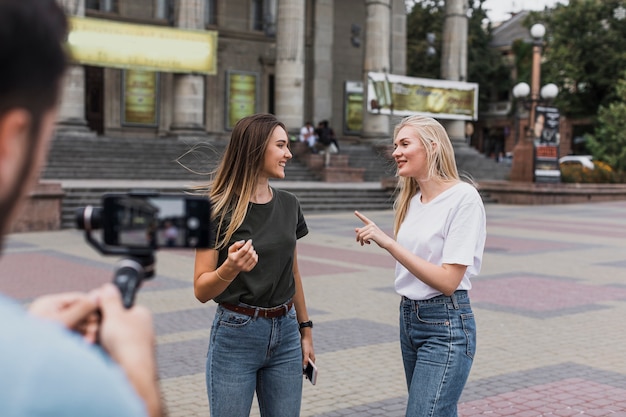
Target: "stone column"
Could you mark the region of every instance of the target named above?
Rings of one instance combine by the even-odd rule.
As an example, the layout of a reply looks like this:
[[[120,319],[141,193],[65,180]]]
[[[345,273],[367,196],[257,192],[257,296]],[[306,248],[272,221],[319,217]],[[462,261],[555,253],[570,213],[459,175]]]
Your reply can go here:
[[[332,57],[333,53],[334,19],[334,8],[332,0],[319,0],[315,3],[314,32],[314,39],[313,52],[315,64],[314,63],[313,86],[313,121],[314,125],[321,120],[332,120],[333,108],[333,68]]]
[[[61,94],[61,103],[57,119],[57,130],[66,134],[75,134],[84,135],[89,132],[85,116],[85,71],[83,65],[70,65],[67,71],[63,82],[64,84]],[[58,0],[58,2],[63,8],[68,16],[76,16],[83,17],[85,12],[84,5],[84,0]]]
[[[206,135],[204,121],[205,89],[204,75],[180,74],[174,74],[173,80],[173,118],[170,128],[171,132],[177,135]],[[178,5],[177,9],[176,22],[177,27],[184,29],[204,30],[204,9],[205,5],[203,0],[177,0]]]
[[[368,81],[367,76],[368,72],[380,72],[387,73],[391,71],[390,62],[390,41],[391,33],[390,29],[391,9],[391,0],[365,0],[366,8],[365,41],[365,49],[363,70],[364,90],[364,100],[367,101],[367,95]],[[364,103],[363,127],[362,137],[365,139],[389,139],[390,135],[390,117],[387,115],[381,115],[367,112],[367,102]]]
[[[446,0],[444,27],[442,43],[441,75],[443,79],[455,81],[467,81],[467,52],[468,20],[467,13],[468,7],[467,0]],[[448,134],[452,140],[465,142],[465,121],[459,120],[450,120],[443,122]]]
[[[304,123],[304,92],[305,70],[304,62],[305,52],[305,2],[301,0],[278,0],[278,9],[276,39],[275,99],[275,109],[277,118],[282,121],[290,132],[297,132]]]

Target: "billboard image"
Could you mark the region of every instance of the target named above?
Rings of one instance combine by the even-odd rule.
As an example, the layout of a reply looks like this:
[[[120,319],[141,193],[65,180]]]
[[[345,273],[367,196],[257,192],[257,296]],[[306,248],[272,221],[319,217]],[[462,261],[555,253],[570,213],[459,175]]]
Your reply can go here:
[[[476,120],[478,111],[478,84],[472,83],[442,80],[419,78],[390,74],[369,72],[368,76],[367,101],[368,111],[374,113],[403,116],[418,114],[444,119],[459,120]]]

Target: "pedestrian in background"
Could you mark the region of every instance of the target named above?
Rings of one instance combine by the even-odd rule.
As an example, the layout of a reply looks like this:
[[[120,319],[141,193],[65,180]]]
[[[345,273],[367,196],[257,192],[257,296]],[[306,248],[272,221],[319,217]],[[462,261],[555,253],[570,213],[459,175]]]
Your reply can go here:
[[[111,283],[88,294],[78,292],[43,296],[34,300],[26,311],[16,302],[0,294],[0,413],[1,417],[82,416],[160,416],[162,412],[154,349],[154,334],[150,313],[144,308],[137,306],[127,310],[123,307],[119,291]],[[20,205],[39,176],[53,132],[67,59],[64,52],[67,29],[66,17],[55,0],[0,0],[0,229],[2,236],[10,229],[10,224],[19,212]]]
[[[362,245],[373,241],[396,259],[395,289],[402,298],[400,305],[400,342],[409,395],[406,417],[456,417],[458,402],[470,372],[476,348],[476,327],[468,293],[471,287],[470,279],[480,272],[486,236],[486,221],[484,207],[480,196],[474,186],[460,180],[451,143],[445,130],[435,119],[419,116],[411,116],[402,120],[394,130],[394,158],[398,166],[399,191],[395,204],[394,239],[386,234],[373,222],[357,210],[356,214],[364,226],[356,228],[356,240]]]
[[[194,289],[196,298],[203,303],[212,300],[219,303],[212,327],[206,364],[206,381],[211,417],[248,417],[256,390],[261,417],[294,417],[299,416],[302,390],[303,370],[309,360],[315,361],[312,337],[312,324],[308,316],[297,258],[296,241],[309,232],[297,199],[292,193],[269,186],[270,178],[285,178],[285,165],[292,158],[285,126],[271,114],[258,114],[241,119],[235,126],[221,162],[210,185],[209,196],[212,202],[216,241],[214,249],[196,250],[194,274]]]
[[[315,154],[317,152],[316,147],[316,142],[317,138],[315,132],[312,122],[307,121],[303,127],[300,130],[299,140],[307,145],[308,149]]]

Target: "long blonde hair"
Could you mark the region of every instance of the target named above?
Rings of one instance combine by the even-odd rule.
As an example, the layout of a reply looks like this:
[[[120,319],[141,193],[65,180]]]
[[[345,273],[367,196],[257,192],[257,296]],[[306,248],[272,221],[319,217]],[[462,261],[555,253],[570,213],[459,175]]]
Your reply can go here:
[[[437,179],[444,182],[452,182],[460,180],[456,164],[453,146],[445,129],[438,121],[429,117],[415,115],[404,118],[394,129],[394,144],[400,130],[405,127],[411,128],[421,142],[426,152],[426,158],[428,166],[428,179]],[[394,204],[395,213],[394,224],[394,231],[396,235],[407,213],[411,199],[419,192],[419,185],[416,179],[412,177],[400,177],[398,181],[398,192]]]
[[[209,197],[213,205],[212,219],[218,222],[216,233],[216,249],[225,248],[234,233],[242,224],[248,211],[249,203],[255,189],[258,175],[264,163],[265,151],[271,135],[276,127],[280,127],[285,130],[285,126],[273,114],[257,114],[240,119],[235,125],[221,161],[209,186]],[[223,223],[230,215],[230,220],[227,224]]]

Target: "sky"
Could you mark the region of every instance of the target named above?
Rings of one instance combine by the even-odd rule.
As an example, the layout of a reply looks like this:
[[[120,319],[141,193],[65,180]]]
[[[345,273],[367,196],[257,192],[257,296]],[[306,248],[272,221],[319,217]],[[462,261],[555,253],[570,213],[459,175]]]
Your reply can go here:
[[[492,22],[500,22],[506,20],[511,17],[510,12],[518,12],[522,10],[543,10],[545,6],[552,7],[558,3],[567,4],[569,0],[486,0],[483,5],[483,9],[488,10],[487,14]]]

